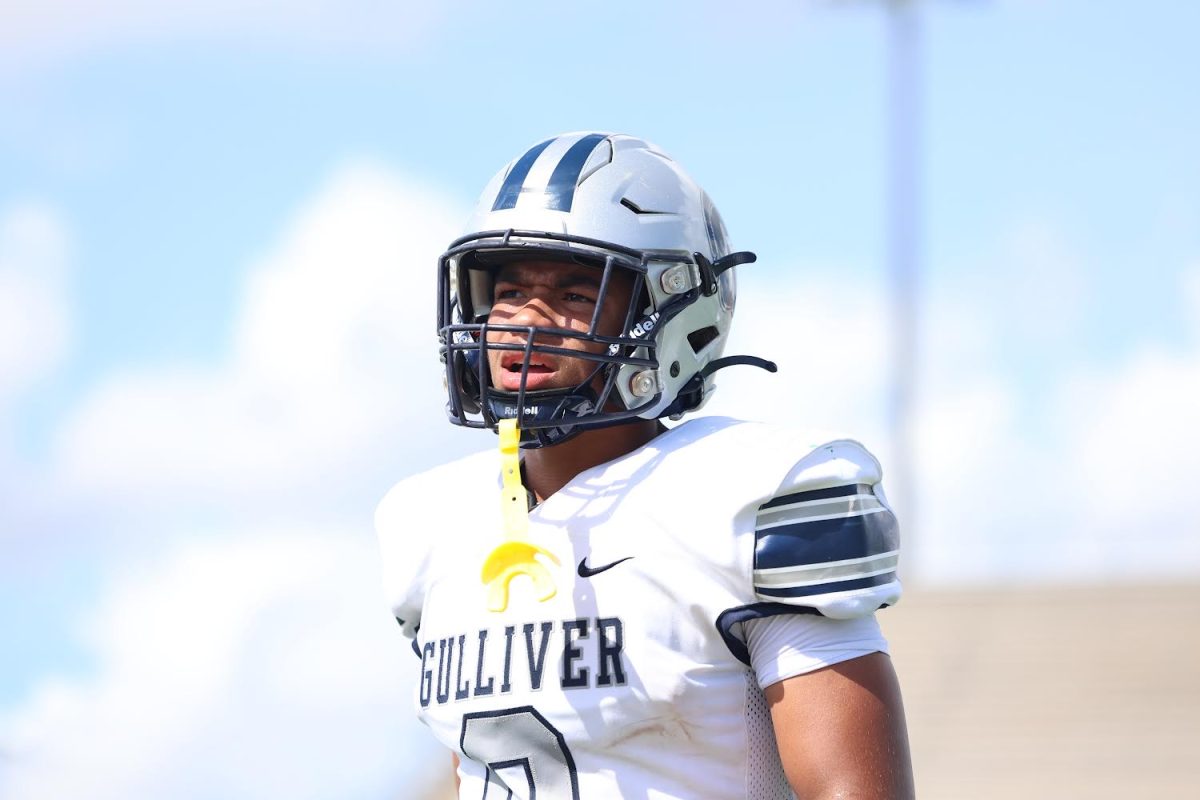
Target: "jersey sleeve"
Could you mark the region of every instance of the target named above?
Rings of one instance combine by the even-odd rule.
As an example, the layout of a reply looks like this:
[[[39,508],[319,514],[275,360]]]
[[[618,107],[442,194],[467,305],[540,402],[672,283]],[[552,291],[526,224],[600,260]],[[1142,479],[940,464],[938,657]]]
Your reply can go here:
[[[471,514],[476,512],[476,505],[454,500],[454,489],[464,486],[477,487],[499,486],[494,453],[482,452],[439,466],[400,481],[382,499],[375,512],[375,527],[381,551],[384,592],[391,609],[405,636],[412,638],[415,649],[427,589],[440,568],[453,562],[454,555],[447,544],[448,509],[455,508],[453,516],[460,529],[472,530]]]
[[[764,688],[782,680],[876,652],[888,653],[887,642],[874,615],[845,619],[832,619],[812,614],[779,614],[773,616],[748,620],[742,625],[750,663],[754,671],[759,687]]]
[[[771,497],[758,507],[755,520],[752,581],[755,595],[760,603],[778,604],[777,613],[792,611],[812,613],[835,619],[862,617],[898,601],[902,590],[897,575],[899,536],[897,521],[880,487],[881,469],[877,460],[857,442],[838,439],[813,449],[793,467]]]

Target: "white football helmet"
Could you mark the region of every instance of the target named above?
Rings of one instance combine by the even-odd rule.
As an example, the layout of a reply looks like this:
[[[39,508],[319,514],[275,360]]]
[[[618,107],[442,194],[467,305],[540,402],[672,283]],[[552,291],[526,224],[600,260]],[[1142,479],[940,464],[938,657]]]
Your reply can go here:
[[[469,233],[454,241],[439,260],[438,332],[446,374],[449,417],[455,424],[496,429],[500,419],[516,417],[525,447],[554,445],[580,430],[666,416],[675,418],[701,407],[713,390],[712,373],[725,366],[743,362],[775,371],[772,363],[750,356],[722,357],[735,305],[734,266],[755,261],[753,252],[731,253],[723,220],[704,191],[668,156],[652,144],[632,136],[598,133],[569,133],[537,143],[498,173],[487,185],[467,226]],[[536,259],[594,266],[601,274],[597,308],[588,332],[488,323],[496,266],[514,259]],[[530,354],[539,352],[571,356],[595,362],[590,377],[577,387],[545,390],[525,390]],[[633,291],[621,335],[603,336],[595,330],[609,281],[618,269],[632,276]],[[519,391],[494,389],[486,352],[491,349],[523,351],[524,359]],[[595,345],[589,352],[550,346],[545,339],[580,338]],[[488,331],[516,332],[524,344],[488,343]]]

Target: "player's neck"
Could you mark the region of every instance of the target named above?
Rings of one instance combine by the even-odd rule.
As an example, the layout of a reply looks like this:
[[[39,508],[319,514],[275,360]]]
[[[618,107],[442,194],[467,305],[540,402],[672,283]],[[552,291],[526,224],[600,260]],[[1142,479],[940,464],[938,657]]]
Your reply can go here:
[[[559,445],[527,451],[524,457],[524,477],[526,485],[540,501],[554,494],[581,472],[625,455],[643,446],[666,429],[657,420],[638,420],[632,423],[583,432]]]

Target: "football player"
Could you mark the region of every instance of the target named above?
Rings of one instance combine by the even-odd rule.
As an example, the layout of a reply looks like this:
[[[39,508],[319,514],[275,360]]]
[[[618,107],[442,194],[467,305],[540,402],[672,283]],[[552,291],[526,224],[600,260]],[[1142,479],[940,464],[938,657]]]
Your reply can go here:
[[[381,501],[376,518],[390,603],[418,658],[417,714],[456,757],[460,798],[563,800],[633,798],[910,798],[914,790],[898,683],[873,612],[898,600],[898,535],[875,458],[852,439],[712,417],[663,425],[698,410],[713,393],[715,372],[739,364],[775,369],[761,358],[723,354],[735,306],[735,268],[756,258],[731,249],[722,220],[708,197],[666,153],[638,137],[574,132],[545,140],[523,152],[488,183],[464,235],[452,243],[439,262],[438,327],[451,423],[496,431],[500,447],[402,481]],[[437,519],[436,531],[414,522]]]

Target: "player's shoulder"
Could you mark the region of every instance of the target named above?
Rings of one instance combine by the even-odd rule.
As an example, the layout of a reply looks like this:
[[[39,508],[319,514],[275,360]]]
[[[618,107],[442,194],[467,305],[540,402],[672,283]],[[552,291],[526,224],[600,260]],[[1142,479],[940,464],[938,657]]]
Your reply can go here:
[[[494,451],[483,451],[429,469],[402,479],[392,486],[378,504],[375,513],[376,530],[382,536],[398,528],[407,527],[426,518],[434,518],[446,512],[464,492],[477,492],[496,479],[497,469]]]
[[[850,484],[863,484],[874,487],[882,482],[883,470],[879,460],[868,448],[857,439],[829,431],[793,431],[792,435],[794,463],[776,489],[776,494]]]
[[[482,513],[481,504],[462,501],[464,494],[477,495],[482,481],[495,480],[496,470],[494,454],[483,452],[441,465],[401,480],[391,488],[376,507],[375,526],[381,551],[384,589],[393,612],[405,635],[413,638],[420,623],[426,585],[431,573],[444,558],[438,551],[439,544],[448,542],[448,538],[435,533],[444,529],[448,518],[452,517],[469,530],[471,513]]]
[[[835,431],[747,421],[728,417],[701,417],[683,424],[673,430],[664,445],[691,464],[707,464],[751,494],[767,499],[794,488],[821,488],[826,485],[852,482],[876,485],[882,480],[882,468],[877,458],[858,440]]]
[[[752,581],[754,594],[764,613],[804,610],[835,618],[861,617],[898,600],[901,588],[896,573],[899,554],[899,526],[882,490],[883,471],[878,459],[858,440],[838,432],[716,418],[702,421],[679,445],[703,462],[719,464],[724,482],[746,508],[746,535],[753,535]]]

